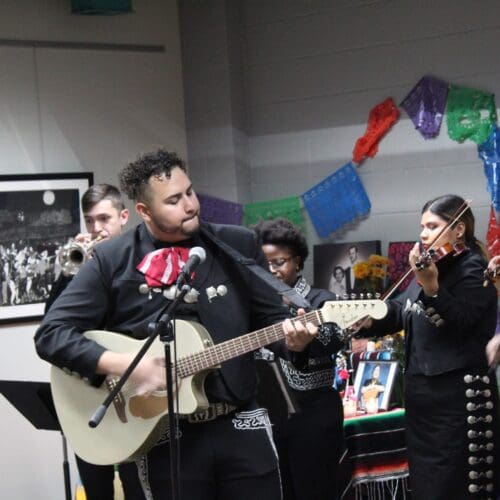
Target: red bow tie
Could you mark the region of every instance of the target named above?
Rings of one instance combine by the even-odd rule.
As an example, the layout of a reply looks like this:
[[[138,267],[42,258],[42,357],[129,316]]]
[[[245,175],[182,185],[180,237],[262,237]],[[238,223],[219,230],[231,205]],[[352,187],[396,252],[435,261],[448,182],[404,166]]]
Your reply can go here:
[[[164,285],[172,285],[176,280],[182,268],[189,258],[189,248],[179,247],[167,247],[148,253],[137,267],[137,270],[145,275],[147,285],[150,287],[160,287]]]

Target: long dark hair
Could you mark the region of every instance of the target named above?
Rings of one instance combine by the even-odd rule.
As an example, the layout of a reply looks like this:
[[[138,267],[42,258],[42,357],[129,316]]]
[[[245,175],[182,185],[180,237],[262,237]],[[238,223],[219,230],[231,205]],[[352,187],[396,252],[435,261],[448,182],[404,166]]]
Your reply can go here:
[[[422,209],[422,213],[429,211],[446,221],[450,222],[459,212],[460,207],[465,208],[465,200],[460,196],[451,194],[447,194],[436,198],[427,202]],[[458,222],[463,222],[465,229],[463,239],[463,243],[472,249],[478,251],[487,261],[488,257],[485,245],[475,237],[475,218],[469,206],[451,227],[455,227]]]

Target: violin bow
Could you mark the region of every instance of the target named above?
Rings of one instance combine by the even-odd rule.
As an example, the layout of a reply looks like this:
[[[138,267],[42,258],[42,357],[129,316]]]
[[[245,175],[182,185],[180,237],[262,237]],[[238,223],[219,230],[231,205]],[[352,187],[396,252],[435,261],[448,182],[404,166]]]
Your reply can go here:
[[[434,238],[432,242],[429,246],[430,250],[434,246],[439,239],[444,233],[448,229],[459,220],[459,219],[471,205],[472,200],[464,200],[464,202],[456,209],[451,218],[443,227]],[[411,267],[385,292],[380,296],[380,300],[385,302],[413,271]],[[369,318],[369,316],[360,320],[360,327],[355,331],[347,333],[344,333],[344,339],[349,339],[359,332]]]
[[[464,214],[467,209],[469,209],[472,202],[472,200],[464,200],[464,202],[456,209],[451,218],[447,223],[438,233],[434,238],[429,246],[429,249],[432,249],[439,239],[441,238],[445,231],[458,221],[460,217]],[[414,270],[410,267],[398,281],[394,284],[381,296],[381,300],[386,301],[413,271]]]

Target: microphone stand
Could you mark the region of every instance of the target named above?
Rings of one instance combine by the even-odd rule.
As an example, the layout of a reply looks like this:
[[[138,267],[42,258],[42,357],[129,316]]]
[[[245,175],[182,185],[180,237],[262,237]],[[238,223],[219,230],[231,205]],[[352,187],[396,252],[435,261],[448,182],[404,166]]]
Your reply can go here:
[[[169,443],[170,455],[171,493],[170,500],[180,500],[180,493],[178,443],[177,420],[175,416],[173,391],[175,366],[172,362],[171,353],[171,343],[175,341],[175,333],[172,324],[173,314],[191,288],[187,283],[180,287],[173,301],[164,308],[156,322],[151,322],[148,326],[149,337],[143,345],[109,394],[91,417],[88,425],[94,429],[102,420],[108,408],[145,354],[157,336],[164,343],[166,370],[166,385],[169,431],[170,436]],[[185,277],[185,282],[189,281],[189,277]],[[177,286],[182,285],[178,282]]]

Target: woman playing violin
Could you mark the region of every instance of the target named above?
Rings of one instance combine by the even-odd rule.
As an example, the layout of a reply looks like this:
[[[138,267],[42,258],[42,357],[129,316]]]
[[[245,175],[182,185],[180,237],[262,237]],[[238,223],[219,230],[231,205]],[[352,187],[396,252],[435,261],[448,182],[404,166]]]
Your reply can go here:
[[[495,332],[497,307],[496,291],[492,283],[483,288],[483,272],[486,265],[486,258],[481,243],[474,237],[474,215],[461,196],[445,195],[427,202],[422,209],[420,243],[415,244],[409,255],[409,262],[416,276],[406,291],[395,299],[388,301],[390,313],[383,319],[369,324],[369,334],[384,334],[404,329],[406,336],[406,356],[405,387],[407,443],[412,499],[454,500],[470,498],[495,498],[498,469],[496,462],[497,446],[495,434],[498,430],[497,416],[498,394],[494,375],[489,371],[484,348]],[[432,248],[440,248],[445,245],[461,249],[465,245],[469,250],[448,253],[436,262],[425,257]]]

